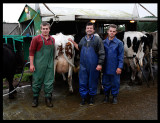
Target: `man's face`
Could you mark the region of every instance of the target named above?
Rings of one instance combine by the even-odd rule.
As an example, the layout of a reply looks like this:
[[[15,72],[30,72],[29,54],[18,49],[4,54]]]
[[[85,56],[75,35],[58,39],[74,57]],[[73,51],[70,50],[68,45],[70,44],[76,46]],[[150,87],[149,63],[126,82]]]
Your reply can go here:
[[[48,25],[44,26],[42,26],[41,29],[42,35],[46,36],[49,35],[50,30]]]
[[[91,35],[94,34],[95,31],[93,25],[88,25],[90,26],[86,26],[86,33],[87,35]]]
[[[106,32],[108,32],[108,36],[112,38],[116,35],[117,31],[116,32],[116,28],[114,28],[110,27],[108,31]]]

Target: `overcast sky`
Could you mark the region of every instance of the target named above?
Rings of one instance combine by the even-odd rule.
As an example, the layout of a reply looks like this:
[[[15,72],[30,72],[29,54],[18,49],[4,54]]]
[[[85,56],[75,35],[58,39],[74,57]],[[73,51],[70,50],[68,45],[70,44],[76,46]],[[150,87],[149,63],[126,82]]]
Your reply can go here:
[[[54,6],[57,7],[62,7],[73,8],[77,8],[94,9],[99,9],[116,10],[121,10],[126,12],[132,14],[135,3],[121,3],[117,4],[105,3],[93,3],[87,4],[89,3],[79,4],[70,3],[60,4],[54,3]],[[14,22],[18,23],[18,18],[19,20],[20,15],[22,12],[26,3],[18,3],[20,4],[11,3],[13,4],[5,3],[3,5],[3,21],[8,22],[14,23]],[[158,4],[156,3],[144,3],[146,4],[140,3],[157,17],[157,8]],[[137,3],[137,7],[139,12],[139,16],[141,17],[148,16],[153,16],[150,13],[145,10],[139,5]],[[48,6],[48,3],[47,4]]]

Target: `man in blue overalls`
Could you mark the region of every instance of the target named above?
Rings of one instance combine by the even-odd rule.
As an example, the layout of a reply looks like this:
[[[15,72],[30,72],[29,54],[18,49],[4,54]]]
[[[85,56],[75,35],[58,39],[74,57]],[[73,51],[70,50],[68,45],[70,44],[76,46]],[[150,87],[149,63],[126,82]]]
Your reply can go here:
[[[105,53],[103,43],[100,37],[94,35],[95,30],[94,28],[94,24],[90,22],[88,22],[86,26],[86,30],[85,30],[87,35],[82,38],[79,44],[70,39],[69,40],[73,43],[76,48],[76,49],[80,50],[80,61],[79,80],[79,91],[82,98],[82,103],[81,101],[80,105],[84,105],[86,100],[87,96],[89,96],[89,105],[93,105],[94,101],[94,94],[95,96],[97,92],[98,80],[99,76],[99,72],[102,68],[102,66],[104,62],[105,57]]]
[[[103,72],[102,80],[102,84],[104,88],[105,96],[104,103],[110,102],[109,101],[109,97],[110,93],[111,93],[113,97],[112,102],[113,104],[117,104],[117,96],[119,92],[120,84],[120,75],[122,71],[123,66],[124,50],[123,42],[116,38],[115,36],[117,32],[117,26],[113,24],[111,24],[108,29],[108,37],[103,41],[104,45],[105,53],[105,62]]]

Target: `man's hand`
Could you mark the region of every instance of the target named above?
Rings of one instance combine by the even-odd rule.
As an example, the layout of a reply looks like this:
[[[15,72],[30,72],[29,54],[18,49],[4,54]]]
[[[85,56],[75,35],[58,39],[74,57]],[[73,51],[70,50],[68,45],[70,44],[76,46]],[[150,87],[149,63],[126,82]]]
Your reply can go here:
[[[34,72],[35,70],[35,69],[34,65],[30,65],[30,72]]]
[[[70,38],[67,39],[72,42],[74,45],[74,41]]]
[[[34,63],[33,65],[34,56],[29,56],[30,60],[30,72],[34,72],[35,70]]]
[[[116,72],[117,74],[121,74],[122,71],[121,68],[117,68]]]
[[[96,70],[100,71],[101,69],[102,71],[102,66],[101,65],[97,65]]]
[[[78,45],[77,43],[70,38],[67,39],[72,42],[76,49],[79,50]]]

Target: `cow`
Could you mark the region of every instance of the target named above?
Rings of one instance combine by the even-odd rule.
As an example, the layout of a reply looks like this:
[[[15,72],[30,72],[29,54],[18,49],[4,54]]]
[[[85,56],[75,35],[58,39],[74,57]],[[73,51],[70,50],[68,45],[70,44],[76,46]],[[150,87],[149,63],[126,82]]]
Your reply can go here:
[[[67,40],[70,38],[73,40],[74,40],[74,37],[71,35],[65,35],[61,33],[57,33],[59,34],[53,35],[51,36],[54,37],[55,41],[55,46],[54,63],[54,77],[56,72],[61,74],[63,75],[63,79],[66,80],[65,75],[63,74],[68,73],[68,78],[69,92],[73,93],[72,80],[72,75],[74,64],[74,60],[75,52],[73,43]]]
[[[117,33],[116,37],[122,41],[124,45],[124,66],[128,66],[126,67],[127,69],[130,68],[131,70],[131,82],[128,84],[133,84],[133,82],[135,79],[137,73],[139,75],[137,75],[139,79],[138,83],[141,84],[142,82],[142,72],[140,68],[143,68],[143,61],[144,53],[145,55],[143,48],[144,50],[144,43],[147,38],[147,36],[141,32],[136,31],[132,31],[124,32],[125,31]],[[129,71],[128,69],[127,71]]]
[[[151,35],[153,35],[153,39],[152,50],[152,57],[153,61],[152,61],[154,65],[154,60],[155,62],[158,57],[158,35],[157,31],[154,32],[150,32]]]
[[[24,63],[23,55],[22,52],[21,53],[18,49],[15,54],[13,47],[9,44],[5,44],[4,42],[3,47],[3,70],[2,74],[3,78],[6,78],[9,83],[9,92],[13,91],[14,90],[13,83],[13,79],[15,74],[18,73],[22,72],[23,67]],[[13,93],[9,94],[9,99],[13,99],[15,98],[14,94],[17,92],[15,90]]]
[[[154,83],[154,78],[152,66],[153,62],[152,63],[153,54],[152,56],[153,52],[152,54],[153,44],[154,39],[155,41],[153,33],[146,32],[142,31],[144,32],[141,32],[147,36],[147,38],[144,43],[144,49],[143,50],[145,55],[144,56],[144,65],[145,69],[149,71],[149,76],[148,80],[153,80]]]

